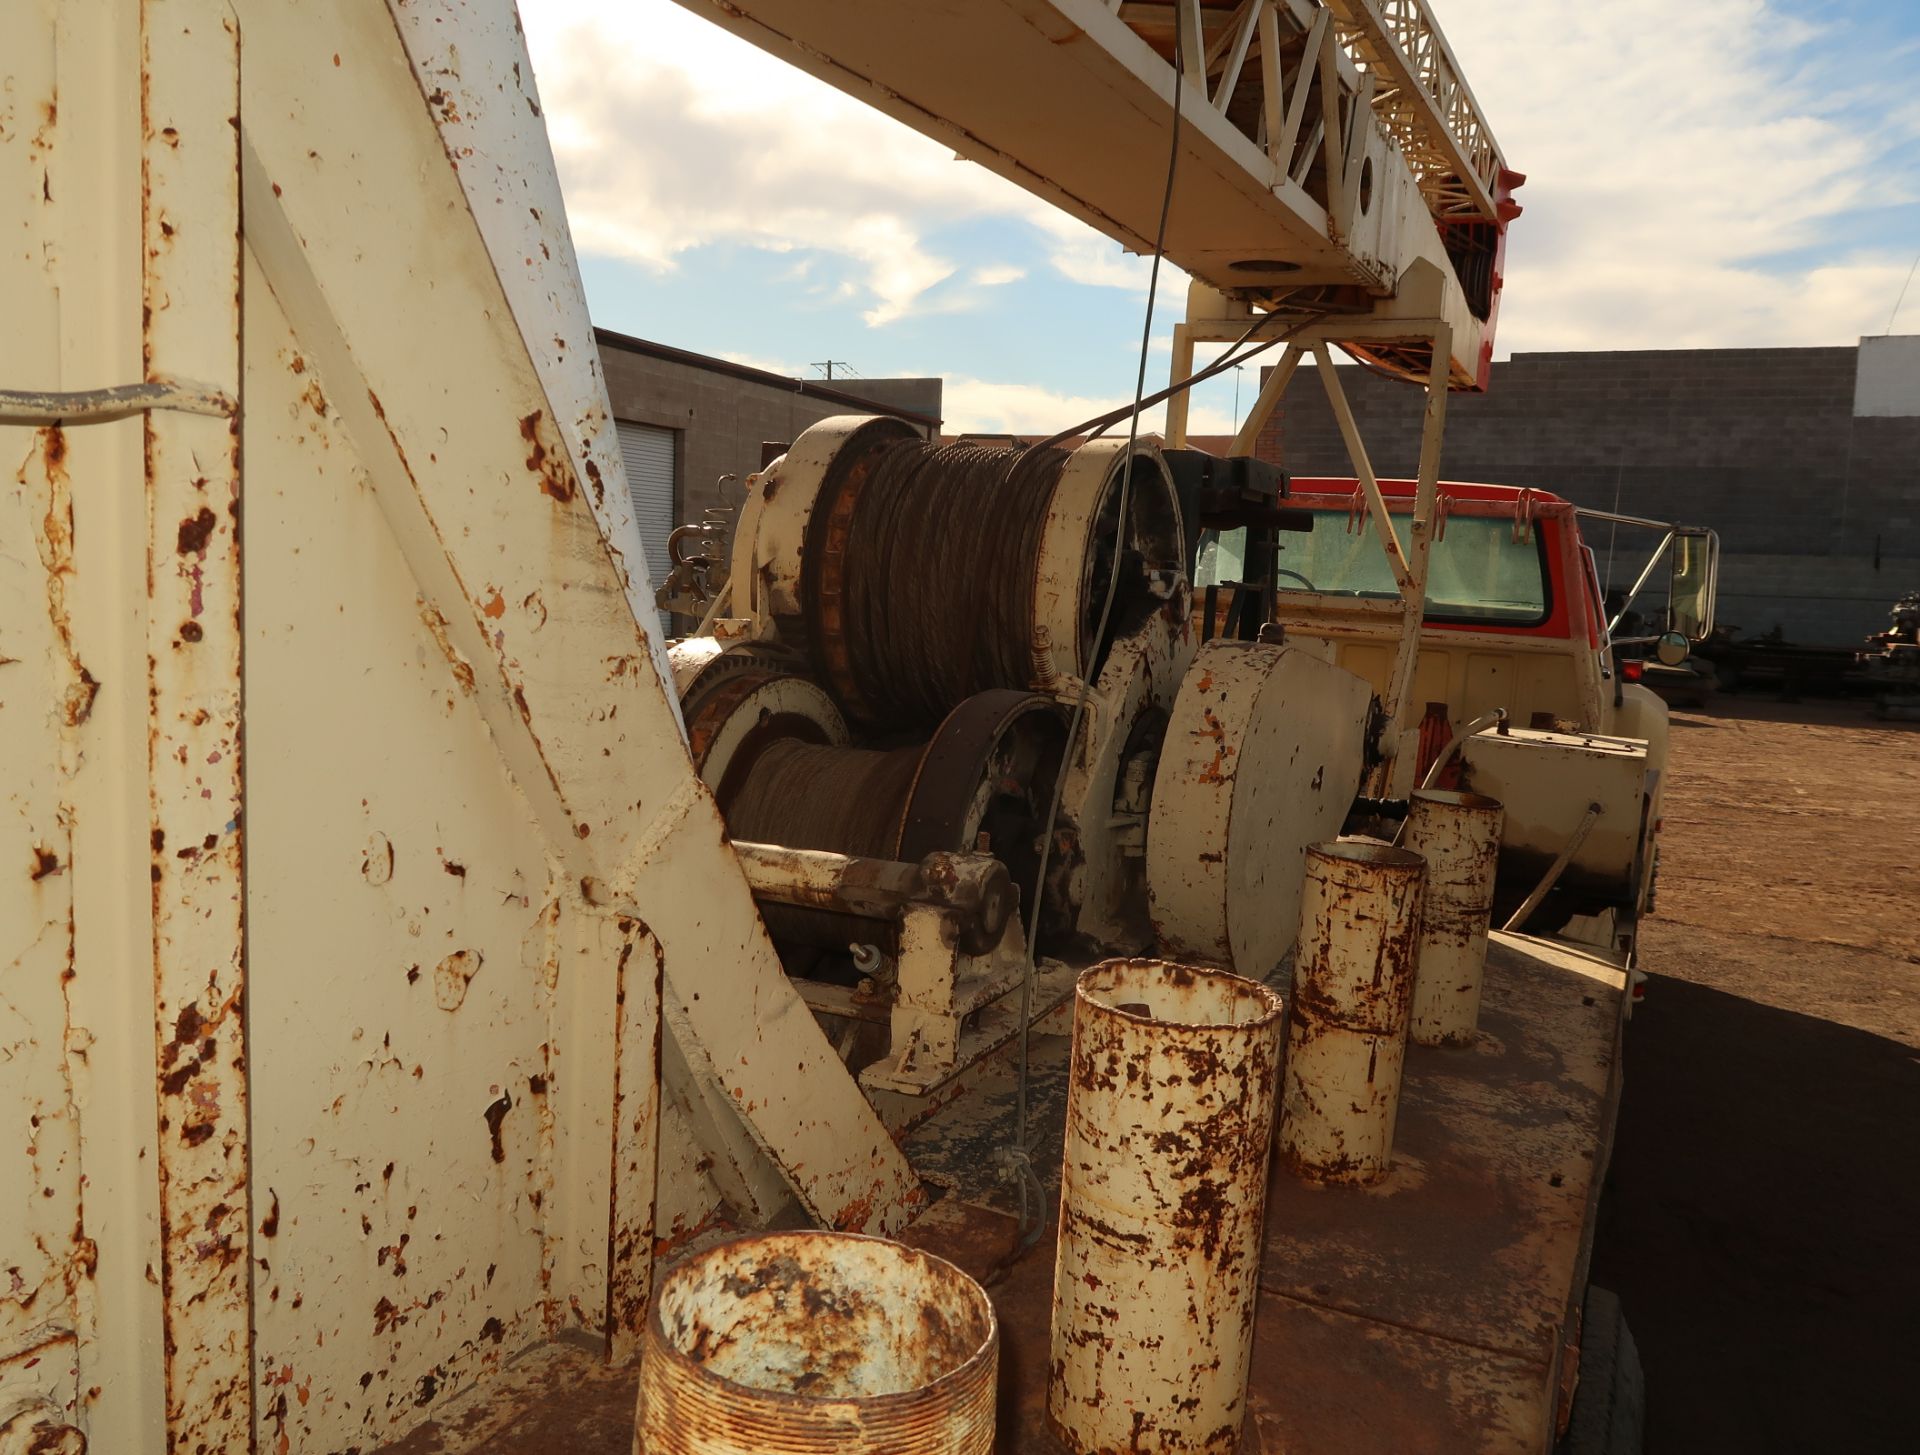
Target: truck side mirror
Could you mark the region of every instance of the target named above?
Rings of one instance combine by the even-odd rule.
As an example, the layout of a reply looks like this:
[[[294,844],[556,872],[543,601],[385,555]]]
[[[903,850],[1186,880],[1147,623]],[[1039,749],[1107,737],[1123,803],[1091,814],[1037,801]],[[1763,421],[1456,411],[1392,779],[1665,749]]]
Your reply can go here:
[[[1667,632],[1659,637],[1655,644],[1655,657],[1661,665],[1677,668],[1687,660],[1691,649],[1689,639],[1680,632]]]
[[[1671,564],[1667,629],[1688,641],[1703,640],[1712,630],[1716,595],[1719,546],[1717,534],[1705,528],[1674,528],[1671,538]]]

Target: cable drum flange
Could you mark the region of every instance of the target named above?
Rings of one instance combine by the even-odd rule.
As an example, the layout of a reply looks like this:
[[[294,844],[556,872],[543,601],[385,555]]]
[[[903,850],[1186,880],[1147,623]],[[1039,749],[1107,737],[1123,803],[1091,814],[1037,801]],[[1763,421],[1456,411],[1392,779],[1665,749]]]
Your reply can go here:
[[[715,663],[694,685],[682,700],[690,751],[696,769],[724,810],[763,752],[781,744],[839,746],[849,741],[845,722],[829,695],[812,681],[767,661],[744,655],[723,670]]]
[[[1296,647],[1214,640],[1201,648],[1188,669],[1172,710],[1156,771],[1147,835],[1146,872],[1154,931],[1163,949],[1190,961],[1223,965],[1256,980],[1271,974],[1294,945],[1307,845],[1336,836],[1352,804],[1363,768],[1362,738],[1372,694],[1363,680]]]

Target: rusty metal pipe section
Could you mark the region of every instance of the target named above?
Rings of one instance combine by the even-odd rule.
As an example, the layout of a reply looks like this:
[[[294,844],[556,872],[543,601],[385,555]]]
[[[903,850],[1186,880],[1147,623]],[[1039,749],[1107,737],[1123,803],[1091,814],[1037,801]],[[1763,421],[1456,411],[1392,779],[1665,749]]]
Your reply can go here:
[[[1414,792],[1400,845],[1422,857],[1426,864],[1409,1023],[1409,1038],[1418,1045],[1470,1045],[1476,1033],[1504,810],[1500,801],[1484,795],[1428,788]]]
[[[1339,840],[1308,847],[1288,1030],[1288,1053],[1278,1139],[1280,1155],[1290,1168],[1309,1181],[1365,1185],[1383,1178],[1389,1167],[1405,1053],[1419,910],[1426,868],[1419,854],[1373,841]]]
[[[693,1257],[664,1276],[646,1325],[637,1418],[637,1450],[663,1455],[990,1455],[994,1443],[999,1331],[992,1307],[978,1283],[937,1257],[882,1239],[838,1233],[791,1232],[734,1238]]]
[[[1229,973],[1146,959],[1104,961],[1081,976],[1077,989],[1066,1128],[1047,1406],[1048,1428],[1076,1455],[1119,1450],[1174,1450],[1225,1455],[1237,1448],[1245,1407],[1280,1047],[1281,998],[1265,986]]]
[[[909,905],[927,905],[944,911],[956,926],[963,951],[980,955],[998,944],[1018,902],[1019,894],[1004,863],[986,854],[936,851],[909,863],[767,844],[735,841],[734,847],[756,898],[790,905],[833,910],[876,919],[896,920]]]

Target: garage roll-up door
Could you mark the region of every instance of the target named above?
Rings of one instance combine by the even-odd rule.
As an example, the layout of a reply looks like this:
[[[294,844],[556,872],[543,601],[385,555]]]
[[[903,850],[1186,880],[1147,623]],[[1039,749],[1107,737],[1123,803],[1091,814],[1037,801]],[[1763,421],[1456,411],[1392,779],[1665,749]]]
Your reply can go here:
[[[634,513],[640,529],[651,583],[656,589],[665,582],[670,569],[666,542],[675,525],[677,439],[675,430],[617,419],[617,432]],[[668,616],[662,612],[660,619],[663,634],[669,630]]]

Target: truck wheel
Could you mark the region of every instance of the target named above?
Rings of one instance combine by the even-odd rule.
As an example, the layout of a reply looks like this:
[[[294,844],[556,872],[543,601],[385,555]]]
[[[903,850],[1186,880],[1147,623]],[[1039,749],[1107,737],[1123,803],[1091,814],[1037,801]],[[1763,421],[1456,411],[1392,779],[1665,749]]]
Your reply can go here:
[[[1555,1455],[1641,1455],[1645,1421],[1645,1381],[1637,1351],[1617,1297],[1604,1289],[1589,1286],[1583,1319],[1579,1375],[1568,1431],[1556,1448]]]

